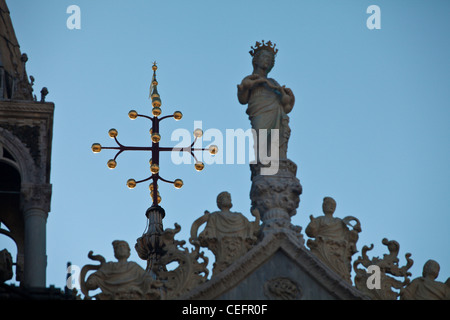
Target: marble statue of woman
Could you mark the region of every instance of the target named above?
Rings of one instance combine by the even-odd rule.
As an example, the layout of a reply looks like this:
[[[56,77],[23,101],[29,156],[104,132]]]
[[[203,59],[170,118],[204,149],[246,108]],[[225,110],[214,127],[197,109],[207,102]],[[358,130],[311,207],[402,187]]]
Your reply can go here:
[[[130,300],[153,299],[159,299],[160,294],[157,288],[162,285],[159,281],[155,280],[139,265],[132,261],[127,261],[130,256],[130,247],[126,241],[118,240],[113,241],[114,255],[119,262],[106,262],[102,256],[98,255],[94,256],[91,251],[88,256],[93,260],[97,260],[101,262],[100,266],[86,265],[81,271],[81,287],[86,299],[90,299],[88,292],[92,290],[101,289],[101,293],[94,296],[100,300]],[[88,277],[87,281],[83,280],[88,270],[97,270]]]
[[[253,57],[253,73],[243,79],[240,85],[238,85],[238,100],[243,105],[248,104],[247,111],[252,127],[255,131],[258,143],[260,143],[260,133],[263,134],[262,129],[267,129],[267,144],[269,147],[271,140],[271,129],[279,130],[279,159],[287,159],[287,146],[290,135],[289,120],[288,113],[292,110],[295,103],[295,97],[291,89],[282,86],[272,78],[268,78],[268,74],[274,66],[276,54],[278,50],[270,41],[265,44],[263,40],[261,45],[258,41],[250,53]],[[259,159],[260,152],[256,151],[256,159]]]

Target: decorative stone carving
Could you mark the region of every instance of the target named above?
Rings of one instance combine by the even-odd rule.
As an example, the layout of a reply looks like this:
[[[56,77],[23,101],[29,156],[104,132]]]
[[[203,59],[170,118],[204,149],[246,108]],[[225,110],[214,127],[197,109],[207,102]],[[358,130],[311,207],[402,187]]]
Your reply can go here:
[[[174,239],[175,235],[180,232],[181,228],[178,224],[175,224],[175,229],[165,229],[161,237],[161,241],[163,253],[157,261],[152,270],[155,274],[157,279],[163,283],[163,290],[164,294],[163,299],[174,299],[206,281],[209,273],[207,268],[208,258],[204,256],[204,253],[199,251],[198,248],[192,251],[184,247],[186,241],[178,241]],[[168,271],[166,266],[173,262],[178,262],[178,267],[172,270]],[[198,259],[203,259],[200,264]]]
[[[32,86],[28,80],[26,69],[26,63],[28,60],[27,54],[22,54],[20,60],[22,65],[20,69],[15,65],[16,72],[16,76],[14,80],[15,81],[14,90],[12,96],[12,100],[33,100],[33,96],[32,94],[33,90]],[[20,73],[16,70],[21,70],[21,73]]]
[[[197,248],[201,246],[206,247],[212,251],[216,258],[213,268],[213,276],[222,271],[247,252],[257,241],[257,234],[260,228],[259,223],[260,223],[259,214],[256,210],[252,212],[256,219],[254,222],[249,222],[247,218],[240,213],[230,211],[232,206],[231,195],[227,192],[222,192],[217,197],[217,205],[220,210],[212,213],[205,211],[205,214],[194,222],[191,228],[191,234],[190,243]],[[197,236],[199,227],[206,222],[206,228]]]
[[[303,243],[303,239],[300,233],[301,227],[291,225],[291,218],[295,213],[300,201],[299,197],[302,192],[302,187],[296,176],[297,166],[287,156],[288,141],[291,133],[288,114],[293,109],[295,102],[295,97],[292,91],[268,76],[275,63],[275,57],[278,50],[271,41],[266,42],[257,42],[250,52],[252,57],[253,73],[243,79],[237,90],[238,101],[243,105],[248,104],[246,112],[249,117],[253,131],[255,144],[255,164],[250,164],[252,184],[250,195],[252,202],[252,212],[258,211],[263,222],[262,231],[263,237],[266,232],[287,232]]]
[[[400,294],[391,289],[395,289],[400,290],[409,284],[411,273],[407,271],[413,266],[413,260],[409,258],[412,255],[408,252],[405,256],[407,262],[405,266],[399,268],[399,262],[398,255],[400,246],[398,242],[393,240],[390,241],[385,238],[381,242],[389,249],[389,254],[384,254],[382,259],[376,257],[369,259],[366,252],[374,248],[373,243],[370,247],[364,246],[362,250],[362,255],[353,263],[353,267],[356,274],[355,277],[355,284],[356,288],[375,300],[396,300]],[[363,269],[358,268],[356,267],[360,264],[366,268],[373,266],[378,267],[380,279],[380,289],[375,288],[369,289],[367,284],[370,273]],[[403,277],[403,281],[399,281],[393,277]]]
[[[303,244],[304,240],[300,232],[302,227],[291,225],[291,217],[295,215],[300,202],[300,196],[302,189],[300,182],[296,177],[297,166],[292,161],[287,159],[278,161],[279,169],[276,175],[260,175],[262,164],[251,164],[252,180],[252,184],[250,192],[250,196],[252,203],[252,211],[258,211],[263,222],[262,227],[262,235],[268,232],[286,232],[295,238]]]
[[[334,271],[351,284],[351,259],[353,254],[357,252],[356,245],[358,238],[358,234],[361,230],[360,222],[356,217],[349,216],[342,219],[333,217],[336,207],[336,201],[330,197],[324,197],[322,207],[324,215],[315,219],[311,214],[310,219],[311,220],[304,232],[310,237],[315,239],[307,240],[307,244],[313,254],[315,255]],[[354,225],[349,224],[353,221]]]
[[[423,272],[422,276],[415,279],[409,284],[401,290],[400,295],[401,300],[450,300],[450,278],[444,283],[434,280],[439,276],[440,266],[436,261],[432,260],[428,260],[425,264],[423,268]]]
[[[264,285],[264,293],[269,299],[274,300],[297,300],[301,298],[301,291],[298,285],[292,280],[288,278],[282,277],[277,277],[279,278],[274,278],[267,281]]]
[[[238,100],[243,105],[248,104],[246,112],[248,115],[253,129],[255,130],[257,141],[262,141],[259,137],[261,133],[265,135],[264,140],[270,145],[270,141],[272,137],[271,129],[279,130],[279,159],[287,159],[287,153],[288,141],[290,136],[289,119],[287,115],[293,109],[295,102],[295,97],[292,90],[280,85],[276,80],[267,77],[274,66],[276,53],[278,51],[270,41],[265,44],[263,40],[261,45],[258,41],[250,53],[252,55],[253,73],[243,79],[240,85],[238,85]],[[259,159],[260,152],[256,151],[256,159]]]
[[[50,203],[52,191],[52,184],[33,184],[23,183],[21,187],[21,207],[24,212],[28,211],[30,209],[36,208],[42,210],[47,213],[50,211]]]
[[[94,297],[99,300],[149,300],[160,299],[160,293],[159,289],[163,284],[159,281],[155,280],[141,267],[136,263],[131,261],[127,261],[130,255],[130,248],[127,242],[117,240],[112,243],[114,248],[114,254],[118,262],[106,262],[104,257],[100,255],[93,255],[93,251],[89,252],[88,257],[93,260],[99,261],[101,265],[84,265],[80,274],[80,284],[81,290],[87,300],[92,299],[89,295],[89,291],[101,289],[101,292]],[[85,280],[87,272],[93,270],[97,270],[89,276],[87,280]]]

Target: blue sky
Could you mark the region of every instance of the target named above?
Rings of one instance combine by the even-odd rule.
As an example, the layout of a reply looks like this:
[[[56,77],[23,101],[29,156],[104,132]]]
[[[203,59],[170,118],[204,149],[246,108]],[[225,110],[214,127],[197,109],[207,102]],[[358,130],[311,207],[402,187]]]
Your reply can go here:
[[[147,183],[130,190],[124,186],[128,178],[143,179],[149,175],[148,154],[135,152],[120,155],[116,170],[110,171],[105,164],[115,153],[108,150],[94,155],[89,147],[95,142],[114,147],[107,133],[110,128],[118,129],[120,143],[131,145],[149,145],[149,123],[144,119],[130,120],[127,115],[130,108],[145,114],[151,114],[151,104],[148,100],[152,61],[158,61],[158,79],[164,115],[180,109],[184,116],[181,121],[163,120],[161,145],[176,145],[169,139],[173,130],[181,128],[194,131],[194,121],[202,121],[203,129],[247,129],[251,126],[243,106],[238,103],[236,85],[252,72],[250,46],[263,39],[275,42],[279,50],[275,66],[270,76],[293,90],[297,103],[289,115],[292,132],[287,156],[298,165],[297,175],[303,187],[300,205],[292,221],[306,230],[310,215],[320,216],[323,196],[332,196],[337,202],[336,217],[355,216],[361,221],[362,229],[357,246],[375,244],[369,256],[381,256],[388,251],[380,242],[384,238],[400,242],[400,265],[405,265],[405,253],[413,253],[412,279],[421,275],[423,265],[429,259],[437,260],[442,268],[438,280],[445,281],[450,275],[448,192],[450,188],[450,59],[449,20],[450,2],[446,1],[219,1],[165,1],[9,0],[8,4],[21,51],[28,54],[27,72],[35,77],[34,89],[37,96],[44,85],[50,91],[47,100],[55,103],[51,179],[53,186],[52,202],[47,227],[47,285],[64,286],[67,260],[80,267],[91,262],[86,255],[91,250],[113,261],[112,240],[127,240],[132,248],[146,227],[145,211],[151,204]],[[181,177],[186,185],[177,191],[171,185],[161,184],[162,205],[166,211],[164,226],[172,229],[176,221],[183,228],[176,239],[188,241],[191,223],[206,211],[216,211],[216,195],[225,190],[231,193],[234,211],[240,211],[250,219],[250,172],[248,164],[209,165],[199,174],[192,165],[173,165],[169,155],[162,155],[160,175],[170,180]],[[381,30],[368,30],[366,8],[373,3],[381,7]],[[74,4],[81,8],[81,30],[69,30],[66,25],[68,6]],[[145,265],[133,249],[130,259]]]

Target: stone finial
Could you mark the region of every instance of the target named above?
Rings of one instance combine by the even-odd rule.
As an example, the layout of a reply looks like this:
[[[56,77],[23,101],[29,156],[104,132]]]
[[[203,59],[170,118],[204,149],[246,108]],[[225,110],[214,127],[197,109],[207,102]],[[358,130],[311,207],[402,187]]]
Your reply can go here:
[[[40,93],[41,93],[41,98],[40,102],[45,102],[45,99],[49,92],[47,88],[45,87],[43,87]]]
[[[450,278],[444,283],[434,280],[438,277],[440,269],[440,265],[435,260],[429,260],[424,264],[422,277],[419,277],[415,279],[409,284],[401,290],[400,295],[400,300],[450,300]]]
[[[400,247],[398,242],[384,238],[381,243],[389,249],[389,254],[384,254],[382,259],[376,257],[369,259],[366,252],[373,249],[373,243],[370,247],[364,246],[362,249],[362,254],[353,264],[353,268],[355,272],[355,285],[357,289],[364,293],[372,299],[377,300],[396,300],[400,294],[392,289],[400,290],[409,284],[411,273],[407,271],[412,267],[413,261],[410,257],[410,252],[405,255],[407,262],[405,266],[399,268],[399,262],[398,255]],[[369,277],[380,278],[373,282],[379,284],[378,289],[375,285],[369,287],[370,280]],[[368,270],[357,268],[360,264]],[[394,277],[404,277],[402,282]]]
[[[254,222],[249,222],[247,218],[240,213],[230,211],[232,206],[231,195],[227,192],[222,192],[217,197],[217,205],[220,210],[212,213],[205,211],[205,214],[194,222],[191,228],[191,235],[190,242],[197,248],[201,247],[206,247],[213,252],[216,258],[213,269],[213,276],[222,271],[247,252],[257,241],[257,234],[259,230],[259,215],[257,211],[253,212],[256,219]],[[206,228],[197,236],[199,227],[206,222]]]
[[[84,265],[80,274],[80,282],[81,290],[84,295],[86,300],[90,300],[89,291],[99,289],[102,291],[94,297],[99,300],[149,300],[160,299],[160,293],[158,288],[162,286],[162,283],[154,279],[141,267],[136,263],[131,261],[127,261],[130,255],[130,247],[126,241],[117,240],[113,241],[114,255],[118,262],[107,262],[103,256],[99,255],[94,255],[91,250],[87,256],[92,260],[100,261],[100,265]],[[87,273],[92,270],[96,271],[85,280]]]
[[[315,255],[328,266],[347,281],[351,284],[351,258],[353,254],[357,252],[356,245],[358,238],[358,234],[361,230],[360,222],[356,217],[349,216],[342,219],[333,217],[336,207],[336,201],[330,197],[324,197],[322,207],[324,216],[315,218],[311,215],[310,222],[305,231],[309,237],[314,238],[307,241],[307,245],[313,254]],[[354,225],[350,224],[354,221]]]

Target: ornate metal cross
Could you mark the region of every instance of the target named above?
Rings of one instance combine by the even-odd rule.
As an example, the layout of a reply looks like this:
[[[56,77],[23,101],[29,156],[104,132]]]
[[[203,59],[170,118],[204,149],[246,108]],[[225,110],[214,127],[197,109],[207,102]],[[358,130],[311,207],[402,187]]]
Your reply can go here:
[[[152,125],[150,130],[152,145],[143,147],[133,146],[126,146],[120,143],[117,138],[119,132],[115,129],[110,129],[108,133],[110,137],[114,139],[117,145],[116,147],[104,147],[97,143],[92,144],[92,151],[97,154],[102,150],[119,150],[113,159],[108,160],[107,165],[110,169],[114,169],[117,165],[116,159],[123,151],[149,151],[153,154],[150,160],[150,169],[151,175],[147,178],[142,180],[128,179],[127,186],[131,189],[135,188],[137,184],[151,180],[150,189],[150,194],[153,202],[151,207],[147,210],[146,215],[149,220],[148,231],[139,239],[136,245],[136,249],[141,258],[148,261],[147,269],[150,269],[161,253],[159,238],[163,230],[162,225],[162,220],[165,215],[164,209],[160,207],[161,197],[158,191],[158,180],[172,184],[178,189],[183,186],[183,182],[180,178],[173,181],[166,180],[160,176],[160,152],[189,152],[195,160],[195,169],[199,171],[203,170],[204,164],[198,160],[193,151],[208,151],[214,156],[218,151],[218,146],[212,145],[208,148],[193,148],[196,142],[203,134],[201,129],[194,130],[194,141],[191,145],[184,147],[160,147],[159,143],[161,139],[159,131],[161,121],[168,118],[173,118],[178,121],[182,118],[182,112],[176,111],[171,115],[160,117],[162,113],[160,96],[157,90],[158,83],[156,79],[156,61],[152,65],[153,75],[150,90],[150,97],[152,100],[152,113],[153,117],[138,113],[135,109],[128,112],[129,118],[133,120],[139,117],[146,118],[151,121]]]
[[[197,160],[194,151],[208,151],[213,155],[218,152],[218,146],[212,145],[208,148],[193,148],[198,138],[202,137],[203,133],[201,129],[194,130],[194,141],[190,146],[182,147],[160,147],[159,143],[161,139],[159,131],[160,122],[165,119],[169,118],[173,118],[177,121],[181,119],[183,115],[180,111],[176,111],[171,115],[160,117],[162,112],[161,107],[161,101],[160,96],[157,90],[156,70],[157,70],[156,62],[154,62],[152,67],[153,75],[150,92],[151,96],[153,109],[152,110],[153,117],[141,114],[134,110],[129,111],[128,117],[133,120],[139,117],[146,118],[152,122],[152,126],[150,130],[152,145],[144,147],[130,146],[126,146],[120,143],[117,138],[119,132],[115,129],[109,129],[109,136],[115,140],[117,147],[104,147],[97,143],[92,144],[92,152],[97,153],[104,149],[118,150],[114,158],[108,161],[107,165],[110,169],[114,169],[117,165],[116,160],[121,153],[125,151],[149,151],[153,154],[150,160],[150,168],[151,174],[148,178],[137,181],[131,178],[127,182],[127,186],[131,189],[135,188],[137,184],[151,180],[150,189],[153,202],[153,206],[157,206],[160,202],[161,198],[158,192],[158,180],[173,184],[178,189],[183,186],[183,182],[180,178],[173,181],[167,180],[161,177],[159,173],[160,169],[159,165],[160,157],[160,152],[189,152],[195,160],[195,170],[202,171],[204,167],[203,163]]]

